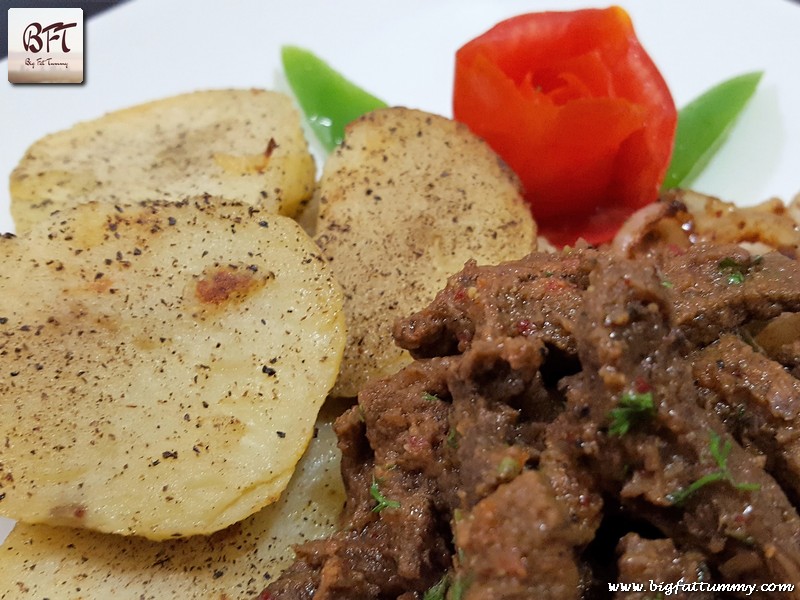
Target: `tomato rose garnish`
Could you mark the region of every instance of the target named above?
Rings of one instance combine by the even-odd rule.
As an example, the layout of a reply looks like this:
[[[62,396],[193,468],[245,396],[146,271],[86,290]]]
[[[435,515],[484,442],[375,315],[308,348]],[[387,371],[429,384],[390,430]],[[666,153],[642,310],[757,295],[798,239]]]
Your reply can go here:
[[[453,108],[454,116],[487,141],[519,176],[541,232],[557,245],[572,244],[579,236],[594,244],[608,241],[630,213],[656,199],[670,159],[674,141],[677,113],[672,96],[661,74],[636,37],[630,17],[621,7],[572,11],[532,13],[505,20],[459,49],[456,56]]]

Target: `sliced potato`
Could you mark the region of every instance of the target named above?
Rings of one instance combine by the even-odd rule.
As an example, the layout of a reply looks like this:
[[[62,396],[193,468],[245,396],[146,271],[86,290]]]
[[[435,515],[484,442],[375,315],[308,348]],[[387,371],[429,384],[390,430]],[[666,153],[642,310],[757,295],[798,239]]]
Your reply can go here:
[[[180,95],[120,110],[47,136],[32,145],[12,174],[10,182],[11,210],[17,232],[27,231],[32,224],[54,211],[87,200],[98,200],[125,203],[151,198],[174,200],[205,194],[244,201],[287,216],[295,216],[313,193],[316,171],[301,126],[300,117],[287,95],[261,90],[208,90]]]
[[[315,436],[281,499],[242,522],[208,537],[201,536],[161,542],[69,528],[19,524],[0,548],[0,600],[39,600],[49,598],[63,600],[137,600],[146,599],[251,600],[292,561],[292,545],[332,534],[344,500],[335,435],[331,427],[332,414],[323,409]]]
[[[484,143],[470,133],[466,127],[441,117],[401,107],[372,112],[349,126],[343,146],[328,158],[319,187],[320,205],[316,237],[345,291],[348,340],[340,375],[333,394],[353,397],[370,378],[388,375],[411,361],[409,354],[393,345],[391,334],[393,320],[424,307],[444,285],[449,274],[459,271],[468,259],[490,264],[526,256],[536,245],[536,226],[521,196],[517,178]]]
[[[0,514],[23,522],[73,526],[158,539],[214,532],[244,518],[278,498],[311,437],[317,412],[336,379],[345,338],[341,291],[314,242],[290,218],[260,213],[256,208],[204,198],[179,203],[147,202],[123,208],[106,203],[83,204],[37,226],[25,237],[0,239],[0,440]]]

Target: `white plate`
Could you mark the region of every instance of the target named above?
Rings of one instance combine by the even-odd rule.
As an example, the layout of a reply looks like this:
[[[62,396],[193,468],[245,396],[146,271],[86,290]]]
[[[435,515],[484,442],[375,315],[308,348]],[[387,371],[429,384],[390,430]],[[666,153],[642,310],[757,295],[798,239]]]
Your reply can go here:
[[[280,70],[279,49],[284,43],[309,47],[348,77],[389,102],[449,115],[454,52],[459,46],[503,18],[524,12],[608,5],[590,0],[321,0],[237,0],[226,3],[209,0],[132,0],[86,22],[84,85],[0,85],[0,175],[6,180],[27,147],[41,136],[104,113],[144,101],[197,89],[221,87],[267,87],[287,89]],[[738,122],[731,139],[695,185],[696,189],[747,205],[776,195],[787,200],[800,191],[800,4],[787,0],[669,0],[619,0],[619,4],[630,12],[640,39],[663,72],[679,107],[720,80],[751,70],[765,70],[759,91]],[[7,183],[0,191],[0,231],[11,231]],[[0,522],[0,540],[9,526]]]

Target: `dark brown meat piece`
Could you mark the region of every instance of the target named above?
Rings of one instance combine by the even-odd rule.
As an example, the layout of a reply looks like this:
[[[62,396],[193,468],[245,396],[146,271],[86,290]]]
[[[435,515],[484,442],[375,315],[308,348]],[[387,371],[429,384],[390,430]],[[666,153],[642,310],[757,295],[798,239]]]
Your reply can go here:
[[[776,252],[754,257],[741,247],[733,245],[702,245],[673,255],[668,252],[660,258],[659,274],[671,297],[671,325],[679,329],[693,343],[703,345],[711,343],[723,333],[754,319],[764,320],[776,317],[785,311],[800,312],[800,261],[792,260]]]
[[[584,247],[559,254],[536,253],[523,260],[487,268],[468,263],[426,309],[396,323],[396,341],[418,359],[395,376],[369,384],[359,395],[359,404],[337,421],[347,499],[339,533],[297,548],[298,561],[267,589],[272,598],[291,600],[335,600],[347,598],[417,600],[437,581],[448,582],[464,600],[507,598],[580,598],[600,591],[599,578],[653,573],[664,579],[688,577],[703,563],[717,581],[740,583],[771,581],[800,585],[800,520],[791,499],[796,497],[795,418],[800,408],[793,376],[778,363],[743,346],[734,335],[757,330],[765,321],[800,309],[800,265],[776,253],[756,258],[735,246],[698,246],[683,250],[648,248],[647,256],[631,259]],[[621,536],[619,567],[607,560]],[[644,530],[659,541],[624,535]],[[738,406],[746,406],[747,420],[737,419]]]
[[[753,337],[753,343],[770,358],[778,362],[790,370],[794,377],[800,378],[800,313],[784,313],[758,328]]]
[[[535,337],[564,352],[574,354],[574,341],[572,334],[576,309],[580,304],[581,295],[588,282],[588,274],[594,266],[596,251],[587,249],[566,254],[535,253],[522,260],[489,267],[468,263],[462,272],[450,278],[446,287],[429,306],[418,313],[395,323],[394,334],[397,344],[418,357],[449,355],[463,352],[471,345],[481,340],[496,341],[502,338]]]
[[[450,565],[449,512],[446,495],[441,494],[436,484],[437,477],[447,468],[447,443],[449,404],[433,397],[446,394],[445,377],[450,363],[446,358],[414,363],[393,378],[378,384],[361,395],[360,404],[346,412],[335,424],[342,456],[342,470],[347,498],[340,531],[327,540],[310,542],[297,548],[297,561],[268,589],[274,598],[328,600],[397,598],[406,592],[423,591],[433,584]]]
[[[776,350],[772,357],[778,362],[788,368],[795,378],[800,378],[800,340],[795,340],[790,343],[785,344]]]
[[[725,334],[715,343],[692,356],[693,372],[698,384],[710,392],[700,397],[705,410],[717,412],[740,442],[762,456],[766,467],[795,498],[800,498],[800,382],[778,363],[759,353],[738,337]]]
[[[664,596],[665,586],[679,582],[689,584],[697,582],[712,583],[712,577],[701,553],[691,550],[683,552],[678,550],[671,539],[645,539],[634,533],[630,533],[621,538],[617,548],[618,553],[619,583],[631,584],[632,589],[618,590],[614,597],[619,600],[646,600]],[[678,600],[712,600],[716,597],[714,593],[688,587],[672,592],[669,597]],[[638,590],[632,586],[637,585],[645,588]]]
[[[590,273],[596,267],[598,252],[590,248],[557,255],[536,252],[523,260],[490,267],[468,264],[462,272],[450,278],[446,287],[426,309],[396,323],[394,331],[397,343],[419,357],[455,354],[463,351],[476,341],[521,336],[540,338],[546,345],[573,354],[575,320]],[[784,311],[800,312],[800,263],[777,253],[756,257],[737,245],[700,245],[674,251],[666,248],[637,264],[649,264],[670,297],[669,324],[681,330],[694,344],[712,343],[722,332],[731,330],[750,320],[774,318]]]
[[[762,469],[762,465],[733,441],[716,415],[701,408],[689,365],[679,351],[686,341],[668,328],[669,300],[654,268],[631,261],[609,261],[593,272],[578,330],[578,345],[583,371],[571,379],[565,418],[582,413],[580,444],[588,463],[587,467],[610,493],[615,494],[630,511],[652,522],[671,538],[711,555],[729,580],[759,581],[766,572],[775,580],[800,585],[800,519],[780,486]],[[609,435],[609,416],[623,394],[639,391],[644,385],[652,396],[654,411],[648,422],[623,436]],[[681,501],[675,501],[695,483],[718,472],[724,467],[726,476],[711,480]],[[714,455],[714,436],[726,450],[724,466]]]
[[[490,506],[504,506],[511,498],[549,488],[546,477],[533,472],[544,446],[544,426],[558,411],[554,398],[545,390],[538,371],[543,355],[540,341],[522,339],[504,344],[475,344],[459,357],[419,360],[395,376],[369,385],[359,396],[359,403],[335,423],[343,454],[342,469],[348,499],[340,532],[327,540],[308,543],[298,548],[298,560],[268,591],[277,599],[399,598],[402,594],[420,594],[448,571],[453,582],[477,582],[464,598],[521,597],[534,586],[542,586],[536,574],[548,564],[564,576],[565,585],[552,587],[549,597],[571,599],[579,596],[577,547],[592,538],[558,508],[560,526],[553,520],[551,532],[529,539],[529,550],[541,563],[511,577],[518,595],[494,596],[501,575],[484,571],[472,572],[477,563],[451,561],[454,519],[473,526],[459,531],[474,544],[489,531],[484,527]],[[551,491],[551,498],[538,498],[538,509],[526,499],[526,508],[550,519],[555,506],[567,505]],[[372,490],[377,490],[388,506],[376,512],[377,500]]]
[[[575,547],[580,543],[580,534],[570,521],[567,514],[544,476],[536,471],[529,470],[497,488],[495,492],[478,502],[470,513],[455,523],[455,543],[462,553],[459,566],[469,579],[469,586],[463,600],[511,600],[580,598],[581,577],[575,554]]]

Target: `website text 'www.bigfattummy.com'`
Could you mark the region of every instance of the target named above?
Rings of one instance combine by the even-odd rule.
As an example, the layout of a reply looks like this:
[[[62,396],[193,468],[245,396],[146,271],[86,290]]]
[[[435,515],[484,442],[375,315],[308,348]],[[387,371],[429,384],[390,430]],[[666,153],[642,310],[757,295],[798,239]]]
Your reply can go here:
[[[650,580],[646,583],[639,582],[629,583],[618,582],[608,584],[609,592],[652,593],[654,599],[684,593],[700,592],[737,593],[743,594],[748,596],[757,591],[762,592],[793,592],[796,586],[791,583],[724,583],[698,582],[687,582],[682,579],[672,582],[662,582]]]

